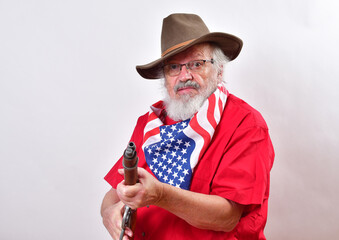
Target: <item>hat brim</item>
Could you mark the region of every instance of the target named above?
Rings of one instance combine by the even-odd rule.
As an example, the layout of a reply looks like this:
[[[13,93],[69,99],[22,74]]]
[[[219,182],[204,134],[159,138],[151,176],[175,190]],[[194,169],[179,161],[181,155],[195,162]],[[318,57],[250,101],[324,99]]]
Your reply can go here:
[[[210,33],[203,36],[195,40],[184,46],[178,48],[170,52],[164,56],[148,64],[144,65],[139,65],[135,67],[137,71],[143,78],[150,79],[158,79],[163,77],[163,62],[167,59],[185,50],[194,45],[205,42],[211,42],[217,44],[221,48],[224,53],[229,59],[231,61],[235,59],[239,54],[241,50],[243,43],[241,39],[237,37],[230,34],[218,32],[213,32],[215,33]]]

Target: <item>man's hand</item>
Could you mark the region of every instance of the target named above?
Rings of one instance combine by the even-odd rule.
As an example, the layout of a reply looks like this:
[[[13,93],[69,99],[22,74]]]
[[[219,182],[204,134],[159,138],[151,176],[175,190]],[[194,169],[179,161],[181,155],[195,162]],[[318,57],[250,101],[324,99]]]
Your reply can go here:
[[[117,194],[120,200],[125,204],[133,209],[135,209],[149,205],[156,205],[159,200],[161,199],[162,195],[163,188],[163,184],[159,181],[143,168],[138,168],[138,177],[139,181],[137,184],[129,186],[125,185],[123,181],[117,185]],[[119,173],[123,175],[123,169],[119,169]]]
[[[120,201],[116,202],[118,198],[117,198],[115,189],[112,189],[106,194],[102,204],[101,210],[101,214],[103,219],[103,223],[106,228],[111,236],[113,240],[118,240],[120,236],[121,230],[122,216],[124,207],[124,203]],[[128,236],[132,237],[133,233],[130,228],[126,228],[125,231],[125,235],[123,239],[128,240]]]
[[[122,229],[121,227],[124,210],[124,204],[134,209],[148,205],[152,205],[156,204],[156,200],[161,198],[161,189],[162,183],[160,182],[144,169],[138,167],[138,174],[139,182],[134,185],[125,185],[124,180],[120,183],[118,185],[116,190],[112,188],[105,196],[102,205],[101,209],[101,213],[103,220],[104,225],[108,231],[111,236],[113,240],[119,239]],[[127,228],[126,227],[125,232],[124,240],[128,240],[128,237],[132,237],[133,233],[131,229]],[[124,169],[119,169],[119,173],[123,175],[124,173]]]

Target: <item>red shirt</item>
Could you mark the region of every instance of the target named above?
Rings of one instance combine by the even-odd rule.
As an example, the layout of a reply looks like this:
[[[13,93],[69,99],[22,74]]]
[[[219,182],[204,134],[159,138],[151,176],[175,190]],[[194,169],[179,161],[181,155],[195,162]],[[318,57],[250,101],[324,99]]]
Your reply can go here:
[[[232,232],[220,232],[195,228],[171,213],[165,210],[155,206],[140,208],[137,212],[137,226],[135,232],[135,240],[142,239],[168,240],[179,239],[214,239],[266,239],[263,232],[267,217],[267,206],[269,194],[270,174],[274,158],[274,152],[266,124],[260,113],[240,99],[231,94],[227,98],[226,105],[219,124],[216,129],[210,145],[194,169],[190,191],[206,194],[217,195],[246,206],[240,221]],[[141,148],[143,140],[143,131],[147,121],[148,113],[139,118],[131,139],[136,145],[139,158],[139,165],[152,173],[147,164]],[[122,157],[104,178],[114,189],[124,177],[117,173],[117,169],[122,168]]]

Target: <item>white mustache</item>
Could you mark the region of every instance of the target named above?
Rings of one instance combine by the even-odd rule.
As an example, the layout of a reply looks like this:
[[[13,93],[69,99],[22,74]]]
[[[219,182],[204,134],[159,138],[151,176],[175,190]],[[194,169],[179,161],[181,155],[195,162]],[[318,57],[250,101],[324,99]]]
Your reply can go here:
[[[189,80],[185,82],[181,82],[174,87],[174,91],[177,92],[179,89],[187,87],[192,87],[196,89],[199,89],[200,87],[200,85],[196,82]]]

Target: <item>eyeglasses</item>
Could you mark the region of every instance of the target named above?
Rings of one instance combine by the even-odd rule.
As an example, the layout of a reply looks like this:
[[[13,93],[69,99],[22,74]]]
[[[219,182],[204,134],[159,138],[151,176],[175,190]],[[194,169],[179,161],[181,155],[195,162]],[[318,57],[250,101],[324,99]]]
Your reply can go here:
[[[171,76],[171,77],[179,75],[182,69],[182,65],[183,67],[185,65],[187,70],[191,70],[193,72],[198,73],[203,69],[206,62],[210,62],[211,64],[215,63],[213,59],[210,60],[197,60],[191,61],[187,63],[181,64],[168,64],[163,66],[164,71],[165,75]]]

